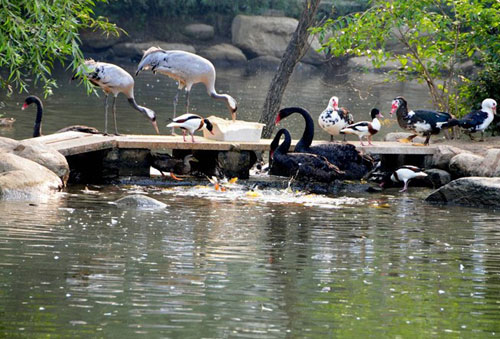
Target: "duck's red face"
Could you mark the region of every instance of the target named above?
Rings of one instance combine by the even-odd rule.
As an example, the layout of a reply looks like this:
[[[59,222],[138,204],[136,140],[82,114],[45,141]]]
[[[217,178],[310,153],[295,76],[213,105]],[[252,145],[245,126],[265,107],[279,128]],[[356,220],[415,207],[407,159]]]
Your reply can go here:
[[[400,104],[399,100],[396,99],[392,101],[391,109],[390,113],[391,115],[395,113],[399,107],[400,105]]]
[[[338,110],[338,98],[336,97],[332,97],[330,100],[330,105],[333,109]]]

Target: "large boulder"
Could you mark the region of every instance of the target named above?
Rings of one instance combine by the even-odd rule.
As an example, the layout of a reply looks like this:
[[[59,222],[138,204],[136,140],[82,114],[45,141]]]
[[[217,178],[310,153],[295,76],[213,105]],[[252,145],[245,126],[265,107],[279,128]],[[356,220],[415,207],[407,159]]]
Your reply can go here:
[[[185,27],[184,32],[188,37],[198,40],[210,40],[214,38],[214,27],[206,24],[190,24]]]
[[[242,65],[247,63],[247,58],[240,49],[230,44],[223,43],[211,46],[204,50],[200,50],[199,54],[209,60],[217,66],[233,66]]]
[[[483,176],[492,177],[500,177],[500,149],[496,148],[493,148],[488,150],[485,155],[482,163],[481,166],[483,172],[482,173]]]
[[[65,185],[68,179],[70,171],[68,163],[65,157],[57,151],[41,143],[35,139],[29,139],[21,142],[8,138],[0,137],[0,151],[11,153],[35,162],[45,167],[56,174],[62,181]]]
[[[149,42],[129,42],[119,43],[113,46],[112,50],[113,50],[114,55],[118,57],[129,58],[133,60],[140,60],[146,50],[153,46],[159,47],[165,50],[180,50],[189,52],[196,53],[196,49],[190,45],[179,43],[169,43],[161,41],[151,41]]]
[[[500,178],[470,177],[456,179],[455,180],[433,192],[426,199],[425,201],[437,203],[447,203],[454,204],[477,207],[500,207]]]
[[[243,50],[250,58],[267,55],[281,58],[286,50],[290,40],[298,25],[298,21],[295,18],[281,17],[251,16],[239,15],[233,19],[231,31],[232,33],[232,43]],[[325,56],[315,51],[321,47],[317,39],[311,38],[310,42],[311,48],[309,48],[306,54],[302,59],[302,62],[317,65],[322,64],[325,60]]]
[[[482,163],[484,159],[482,156],[470,153],[461,153],[451,158],[449,165],[449,169],[451,173],[454,177],[462,177],[479,176],[483,176],[483,172]]]
[[[111,47],[120,41],[123,35],[119,33],[118,35],[113,34],[109,34],[98,29],[97,30],[91,29],[84,29],[79,32],[79,34],[82,44],[82,49],[85,51],[99,52],[100,51]]]
[[[45,195],[62,188],[63,184],[59,177],[54,173],[45,167],[25,158],[6,152],[0,152],[0,197],[3,199],[23,199],[38,198],[39,195]]]
[[[448,170],[449,164],[452,158],[461,153],[470,153],[459,148],[447,145],[438,145],[436,148],[436,152],[433,154],[430,166],[445,170]]]

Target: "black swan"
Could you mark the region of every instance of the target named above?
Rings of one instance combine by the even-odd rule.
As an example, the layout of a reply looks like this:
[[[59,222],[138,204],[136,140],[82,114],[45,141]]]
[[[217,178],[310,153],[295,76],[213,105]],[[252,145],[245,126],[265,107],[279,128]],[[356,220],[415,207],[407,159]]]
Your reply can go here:
[[[301,138],[295,147],[295,151],[299,152],[315,154],[326,157],[329,162],[336,166],[341,170],[345,172],[343,179],[361,179],[366,173],[370,171],[373,166],[373,159],[367,155],[361,155],[356,149],[354,145],[347,143],[328,143],[311,146],[314,135],[314,123],[308,111],[300,107],[288,107],[280,110],[276,119],[276,125],[283,119],[294,113],[302,115],[305,121],[305,129]]]
[[[36,96],[28,96],[25,100],[21,110],[24,110],[30,105],[34,103],[37,107],[37,111],[33,133],[33,137],[37,137],[42,136],[42,125],[43,109],[43,105],[40,99]],[[81,125],[72,125],[59,130],[55,133],[60,133],[68,131],[73,131],[89,133],[94,134],[101,134],[98,130],[92,127]]]
[[[390,115],[396,114],[398,122],[401,128],[412,131],[414,134],[407,138],[399,140],[401,142],[411,142],[418,134],[426,136],[426,139],[423,145],[428,145],[431,135],[438,134],[442,129],[442,125],[452,119],[452,116],[448,113],[429,110],[422,110],[408,111],[408,105],[406,99],[401,96],[395,98],[392,102]]]
[[[497,104],[494,99],[489,98],[483,100],[481,110],[472,111],[460,119],[453,119],[441,125],[441,129],[453,127],[457,125],[464,129],[466,134],[468,134],[471,140],[474,140],[472,133],[481,132],[481,137],[480,141],[484,141],[484,132],[487,127],[493,122],[495,116]]]
[[[289,133],[286,129],[280,129],[277,133],[270,146],[269,160],[270,166],[270,174],[289,177],[293,177],[299,180],[304,180],[324,182],[330,182],[341,177],[343,173],[338,167],[332,164],[324,157],[308,153],[287,153],[291,144],[291,137]],[[280,138],[284,134],[284,141],[279,145]]]

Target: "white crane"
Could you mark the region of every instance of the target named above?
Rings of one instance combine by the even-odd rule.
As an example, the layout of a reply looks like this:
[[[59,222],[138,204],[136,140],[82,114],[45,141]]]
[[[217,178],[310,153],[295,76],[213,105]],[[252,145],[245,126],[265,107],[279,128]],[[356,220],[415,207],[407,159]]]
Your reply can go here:
[[[189,107],[189,96],[192,86],[197,83],[203,83],[207,90],[207,92],[212,98],[225,101],[234,122],[236,118],[237,103],[234,98],[227,94],[218,94],[215,89],[216,72],[212,63],[208,60],[195,54],[178,50],[172,50],[166,51],[158,47],[151,47],[145,51],[136,71],[136,76],[143,70],[151,69],[153,73],[159,72],[177,81],[178,85],[177,93],[174,99],[174,119],[176,116],[176,106],[178,102],[179,91],[185,88],[186,92],[186,113],[188,113]]]
[[[159,134],[155,112],[150,109],[137,104],[134,97],[134,79],[127,71],[116,65],[103,62],[97,62],[89,58],[81,69],[83,75],[87,77],[90,82],[95,85],[100,87],[105,92],[105,129],[104,133],[107,133],[108,101],[108,96],[111,92],[113,95],[113,105],[112,109],[115,129],[115,132],[118,136],[118,132],[116,118],[116,98],[121,92],[127,97],[128,101],[133,108],[142,113],[150,120],[157,134]]]

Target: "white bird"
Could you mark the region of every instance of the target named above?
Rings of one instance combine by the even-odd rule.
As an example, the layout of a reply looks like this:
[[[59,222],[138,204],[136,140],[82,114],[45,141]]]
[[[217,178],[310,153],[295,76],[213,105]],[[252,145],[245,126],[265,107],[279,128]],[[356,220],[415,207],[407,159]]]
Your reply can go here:
[[[215,91],[216,72],[214,66],[209,60],[195,54],[178,50],[172,50],[166,51],[158,47],[151,47],[145,51],[136,71],[136,76],[143,70],[151,69],[153,73],[158,72],[178,81],[178,89],[174,101],[174,119],[176,116],[176,106],[178,102],[179,91],[185,88],[186,92],[186,114],[189,109],[189,96],[192,86],[197,83],[202,83],[205,85],[207,92],[212,98],[225,101],[234,122],[236,118],[237,103],[234,98],[227,94],[220,94]]]
[[[382,118],[383,116],[377,108],[373,108],[371,111],[372,122],[367,121],[363,121],[355,123],[356,124],[349,125],[341,130],[340,131],[341,134],[353,134],[358,136],[362,147],[366,145],[363,144],[363,137],[367,136],[368,144],[371,145],[372,135],[376,134],[381,128],[381,124],[378,118]]]
[[[427,174],[422,171],[421,169],[415,166],[408,165],[404,165],[393,172],[390,178],[393,182],[404,182],[404,188],[398,192],[405,192],[408,188],[408,184],[410,180],[415,178],[422,177],[427,177]]]
[[[115,129],[115,132],[118,136],[118,132],[116,120],[116,98],[121,92],[127,97],[128,101],[132,107],[146,116],[151,122],[157,134],[159,134],[155,112],[150,109],[137,104],[134,97],[134,81],[132,76],[127,71],[116,65],[103,62],[97,62],[91,59],[85,61],[84,66],[80,68],[82,74],[87,77],[90,82],[95,85],[100,87],[104,91],[105,97],[105,133],[107,133],[108,99],[109,93],[113,94],[113,105],[112,109]]]
[[[180,127],[183,131],[183,139],[185,143],[186,141],[185,135],[187,130],[189,132],[192,138],[192,142],[195,143],[194,136],[194,132],[205,128],[211,133],[213,134],[212,130],[213,126],[211,122],[207,119],[205,119],[198,115],[190,113],[187,113],[173,119],[173,122],[168,124],[167,127]]]
[[[339,108],[338,104],[339,100],[337,96],[332,96],[329,101],[327,108],[322,112],[318,118],[318,123],[320,127],[328,133],[329,133],[331,137],[331,141],[333,141],[333,135],[340,135],[340,130],[344,128],[353,123],[353,119],[352,116],[346,108]]]

